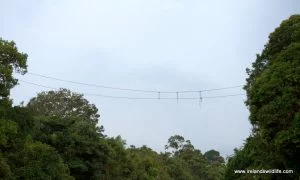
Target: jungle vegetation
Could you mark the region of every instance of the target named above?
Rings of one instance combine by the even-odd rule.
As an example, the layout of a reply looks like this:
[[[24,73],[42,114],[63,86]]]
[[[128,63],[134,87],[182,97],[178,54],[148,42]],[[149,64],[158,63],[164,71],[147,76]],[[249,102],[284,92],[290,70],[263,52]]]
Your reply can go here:
[[[299,179],[300,175],[300,34],[300,15],[293,15],[271,33],[269,39],[262,52],[258,54],[254,63],[246,71],[248,75],[247,82],[244,88],[247,94],[247,99],[245,103],[250,112],[249,120],[252,126],[252,132],[242,147],[235,148],[233,155],[226,160],[215,150],[211,150],[204,153],[194,147],[191,141],[180,135],[170,136],[163,152],[157,152],[146,146],[138,147],[132,145],[128,146],[125,140],[120,137],[110,137],[105,134],[97,107],[91,103],[81,94],[64,89],[41,92],[30,100],[27,104],[13,105],[10,93],[12,88],[18,84],[18,79],[14,78],[14,73],[26,74],[27,70],[27,54],[18,51],[15,42],[0,39],[0,179],[22,179],[29,180],[72,179],[85,180],[89,179],[120,180],[195,180],[205,179],[210,180],[229,179]],[[238,169],[242,170],[253,169],[290,169],[294,172],[290,174],[238,174],[233,171]]]

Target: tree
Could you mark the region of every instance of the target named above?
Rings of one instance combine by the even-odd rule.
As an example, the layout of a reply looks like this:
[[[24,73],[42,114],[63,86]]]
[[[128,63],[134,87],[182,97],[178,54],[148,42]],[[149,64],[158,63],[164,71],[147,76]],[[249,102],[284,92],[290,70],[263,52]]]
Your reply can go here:
[[[15,43],[12,41],[7,41],[0,38],[0,100],[8,97],[10,93],[10,89],[14,87],[17,83],[17,78],[16,80],[13,76],[13,72],[15,69],[15,71],[23,74],[26,73],[27,69],[27,54],[19,52],[17,48]]]
[[[82,94],[74,93],[69,90],[65,89],[61,89],[57,91],[47,91],[39,93],[36,97],[31,99],[27,105],[28,108],[31,109],[32,113],[37,116],[39,115],[46,116],[54,116],[63,118],[68,117],[76,117],[88,120],[94,123],[97,123],[100,116],[97,112],[99,111],[94,104],[90,104],[83,96]]]
[[[13,72],[26,73],[27,67],[27,55],[18,51],[16,44],[12,41],[7,41],[0,38],[0,178],[7,179],[13,178],[14,174],[13,173],[10,165],[11,161],[8,156],[10,152],[15,151],[15,142],[18,135],[18,124],[9,118],[13,112],[11,99],[9,101],[10,90],[17,84],[17,80],[13,76]]]
[[[300,71],[300,15],[294,15],[282,22],[280,27],[276,28],[274,32],[269,35],[269,40],[261,54],[257,55],[256,61],[252,64],[252,68],[247,69],[248,76],[246,86],[244,87],[247,93],[247,101],[245,102],[249,109],[250,113],[249,119],[254,128],[251,136],[246,142],[243,149],[236,151],[234,156],[229,161],[228,166],[238,169],[255,168],[290,169],[294,170],[294,174],[286,174],[282,176],[276,175],[271,175],[265,178],[270,179],[290,178],[295,179],[300,176],[300,168],[299,166],[300,156]],[[227,177],[234,172],[227,172]]]
[[[18,127],[16,123],[10,120],[8,120],[0,119],[0,179],[8,179],[12,177],[11,169],[8,162],[8,159],[5,155],[7,155],[5,152],[6,152],[10,150],[12,147],[12,143],[15,138],[17,135],[17,133]],[[3,154],[4,152],[5,154],[4,153],[4,157]]]
[[[106,164],[105,165],[104,169],[105,173],[103,175],[102,179],[106,179],[125,180],[129,180],[133,179],[132,177],[132,173],[134,170],[133,160],[129,157],[129,154],[125,146],[126,144],[125,140],[122,139],[120,135],[116,137],[108,138],[106,140],[109,147],[108,154],[108,159]]]
[[[12,173],[9,165],[8,164],[7,159],[3,157],[2,153],[0,153],[0,179],[11,179],[12,177]]]
[[[59,180],[70,179],[102,179],[125,180],[155,180],[160,179],[167,180],[171,179],[178,180],[220,179],[222,170],[218,165],[209,163],[198,149],[195,149],[190,141],[179,135],[171,136],[165,149],[169,149],[173,152],[158,153],[147,146],[126,148],[126,142],[119,135],[115,138],[109,138],[103,134],[103,126],[97,126],[99,118],[98,110],[95,105],[89,103],[82,95],[63,89],[39,93],[36,97],[32,98],[26,106],[12,106],[12,102],[9,98],[10,89],[17,84],[17,80],[13,76],[13,71],[22,73],[26,73],[27,67],[26,63],[27,55],[18,51],[14,43],[0,39],[0,154],[0,179],[55,179]]]
[[[25,143],[23,149],[17,156],[19,161],[16,166],[14,170],[15,177],[18,179],[57,179],[62,180],[69,179],[73,179],[69,174],[69,170],[67,166],[63,162],[61,158],[54,148],[49,146],[50,145],[43,144],[39,142],[34,142],[28,138]]]
[[[95,124],[89,121],[76,117],[72,117],[60,118],[56,116],[46,116],[44,117],[40,116],[36,118],[35,129],[33,136],[34,139],[54,147],[61,156],[64,161],[68,166],[70,170],[70,174],[76,179],[97,179],[101,178],[106,164],[109,157],[109,146],[106,141],[104,137],[99,131]]]
[[[253,135],[247,138],[243,148],[234,149],[234,155],[228,158],[228,163],[226,164],[225,179],[272,179],[273,174],[248,174],[250,173],[244,174],[234,173],[235,170],[244,170],[251,169],[260,170],[264,169],[265,170],[274,169],[274,165],[277,164],[280,160],[270,149],[274,148],[269,145],[262,137],[258,136],[253,136]],[[281,175],[276,174],[277,179]],[[287,179],[287,174],[286,176],[282,179]],[[285,167],[276,167],[282,169]]]
[[[0,148],[3,149],[9,148],[10,145],[12,140],[16,137],[18,130],[18,125],[14,122],[10,120],[8,120],[0,119]]]
[[[212,180],[216,179],[220,179],[223,175],[224,169],[224,165],[219,165],[221,166],[210,164],[209,162],[202,154],[200,150],[194,148],[190,140],[186,140],[181,135],[175,135],[170,137],[168,141],[168,145],[165,146],[166,150],[171,148],[173,149],[172,153],[167,153],[163,156],[166,160],[169,173],[173,179],[212,179]]]
[[[130,159],[132,160],[133,168],[130,179],[134,179],[136,180],[140,179],[151,180],[162,179],[167,180],[171,179],[170,175],[168,174],[167,169],[164,164],[163,160],[159,154],[148,147],[144,145],[145,146],[143,146],[139,148],[129,148],[128,151]]]
[[[211,163],[225,163],[224,159],[221,155],[220,157],[220,153],[218,151],[211,149],[213,150],[210,150],[204,153],[205,158]]]
[[[35,126],[36,130],[33,136],[35,140],[48,144],[56,148],[70,169],[71,175],[77,179],[102,179],[105,173],[104,168],[110,156],[110,148],[104,135],[102,134],[103,128],[97,126],[98,119],[99,115],[97,113],[98,110],[95,105],[91,104],[80,94],[74,93],[66,89],[61,89],[57,91],[51,91],[39,93],[38,95],[30,100],[27,106],[29,110],[35,117]]]
[[[10,114],[12,103],[9,99],[10,91],[17,83],[17,79],[13,78],[13,73],[14,71],[19,73],[24,74],[27,72],[27,54],[19,52],[16,46],[16,44],[12,41],[7,41],[0,38],[0,118],[2,118],[6,115]]]
[[[176,152],[182,148],[185,144],[186,143],[190,142],[188,141],[186,142],[184,138],[185,137],[183,137],[179,135],[173,135],[175,136],[171,136],[168,140],[168,145],[165,145],[165,149],[167,150],[169,149],[173,149],[172,153],[173,151],[173,153]]]

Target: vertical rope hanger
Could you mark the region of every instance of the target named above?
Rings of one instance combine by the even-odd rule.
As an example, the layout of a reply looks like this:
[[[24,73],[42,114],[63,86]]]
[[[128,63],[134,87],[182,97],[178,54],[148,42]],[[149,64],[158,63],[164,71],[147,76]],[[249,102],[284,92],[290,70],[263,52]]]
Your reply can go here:
[[[203,100],[201,91],[199,91],[199,105],[201,108],[201,104]]]
[[[158,98],[160,101],[160,92],[158,92]]]
[[[177,91],[176,94],[177,103],[178,105],[179,96]]]

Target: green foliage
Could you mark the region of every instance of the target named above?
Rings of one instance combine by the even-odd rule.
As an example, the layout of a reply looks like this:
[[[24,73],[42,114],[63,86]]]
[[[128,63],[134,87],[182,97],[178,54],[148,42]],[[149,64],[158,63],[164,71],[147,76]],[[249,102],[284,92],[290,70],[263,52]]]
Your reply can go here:
[[[269,36],[269,40],[261,54],[257,56],[256,61],[252,64],[252,68],[247,70],[248,76],[245,88],[248,97],[246,103],[250,111],[250,115],[249,119],[253,126],[253,133],[251,137],[247,139],[243,148],[236,151],[234,155],[229,160],[226,173],[226,179],[281,179],[285,178],[296,179],[300,177],[300,169],[299,165],[300,159],[300,98],[300,15],[294,15],[287,20],[283,21],[280,26]],[[291,169],[295,173],[282,175],[275,174],[263,175],[233,174],[234,169]]]
[[[19,164],[20,166],[15,168],[15,174],[17,174],[16,179],[39,179],[44,180],[49,179],[62,179],[60,180],[69,179],[74,179],[69,175],[68,168],[63,162],[59,155],[54,148],[48,145],[37,142],[33,142],[27,139],[25,143],[23,148],[18,155],[19,159]]]
[[[225,163],[224,159],[221,155],[220,157],[220,153],[218,151],[214,150],[210,150],[206,152],[205,151],[204,155],[207,160],[212,163]]]
[[[27,54],[21,53],[18,50],[15,43],[12,41],[8,42],[10,41],[2,40],[0,37],[0,99],[8,97],[10,93],[10,89],[14,87],[17,83],[17,81],[13,76],[13,71],[19,72],[23,74],[26,73],[27,69],[27,63],[26,65],[27,59]]]
[[[37,97],[31,99],[27,106],[31,110],[34,115],[39,116],[39,115],[46,116],[56,116],[61,118],[70,117],[76,117],[92,121],[92,122],[97,123],[100,116],[101,115],[97,114],[98,110],[94,104],[90,104],[86,99],[84,99],[82,94],[78,94],[66,89],[61,89],[57,91],[53,91],[43,92],[39,93]]]
[[[202,154],[200,150],[194,148],[190,140],[186,140],[181,135],[175,135],[170,137],[168,141],[168,145],[165,146],[167,150],[173,148],[172,154],[167,152],[163,155],[166,162],[166,166],[170,175],[172,179],[180,180],[187,179],[197,180],[204,179],[209,179],[213,180],[222,178],[224,173],[224,165],[218,162],[209,162]]]
[[[176,151],[184,146],[185,141],[183,137],[179,135],[173,135],[175,136],[171,136],[168,140],[168,145],[165,146],[165,149],[173,148]]]
[[[7,162],[7,159],[2,156],[2,153],[0,153],[0,179],[10,179],[12,178],[12,174],[10,168],[10,167]]]
[[[170,136],[166,149],[172,152],[157,153],[146,146],[137,148],[133,146],[127,149],[125,141],[120,136],[109,138],[103,134],[103,127],[98,125],[99,117],[98,110],[95,105],[89,103],[83,96],[66,89],[55,91],[42,92],[30,100],[26,106],[12,106],[12,101],[9,97],[11,88],[17,84],[17,80],[12,76],[13,70],[24,74],[27,70],[27,55],[19,52],[14,43],[0,39],[0,154],[0,179],[37,179],[55,179],[60,180],[71,179],[88,180],[86,179],[125,180],[189,180],[208,179],[217,180],[222,179],[224,172],[224,166],[221,161],[222,158],[216,150],[217,156],[211,161],[206,159],[199,150],[194,148],[190,141],[179,135]]]
[[[0,119],[0,147],[2,148],[6,148],[8,147],[10,143],[16,135],[17,133],[18,127],[16,123],[10,120],[6,120]]]
[[[134,166],[133,162],[130,158],[129,154],[125,146],[126,142],[119,136],[115,137],[117,138],[107,138],[106,141],[109,147],[109,149],[108,154],[109,152],[107,163],[104,168],[105,173],[102,175],[103,179],[128,180],[133,179],[132,176],[134,169],[133,165]]]
[[[91,122],[84,119],[72,117],[63,118],[53,117],[54,116],[47,117],[43,117],[39,116],[36,120],[36,123],[35,127],[37,130],[33,137],[40,142],[46,143],[56,148],[56,149],[61,155],[63,159],[70,169],[71,175],[77,179],[97,179],[96,177],[100,174],[107,160],[108,152],[108,146],[102,134],[99,133],[98,129],[95,124]]]
[[[140,147],[142,148],[129,148],[128,150],[130,159],[132,160],[133,167],[133,171],[131,174],[131,179],[136,179],[134,180],[142,179],[149,180],[164,179],[166,180],[171,179],[168,173],[164,164],[163,160],[159,154],[151,149],[145,146]]]

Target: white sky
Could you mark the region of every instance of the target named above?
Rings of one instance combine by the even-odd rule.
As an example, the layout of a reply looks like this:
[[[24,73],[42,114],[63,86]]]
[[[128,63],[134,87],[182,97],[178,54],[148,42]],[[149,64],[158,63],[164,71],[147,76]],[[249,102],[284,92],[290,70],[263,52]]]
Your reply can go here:
[[[0,37],[7,40],[14,40],[21,51],[28,53],[28,71],[69,80],[117,87],[166,91],[210,89],[244,84],[246,76],[245,70],[255,59],[255,54],[261,52],[269,34],[285,19],[292,15],[300,12],[300,1],[294,0],[265,0],[237,1],[150,0],[70,1],[39,1],[35,0],[27,1],[8,1],[0,0]],[[251,127],[248,120],[249,113],[244,104],[245,96],[232,97],[215,99],[204,99],[200,109],[197,101],[179,101],[151,100],[125,100],[86,96],[89,101],[97,106],[101,115],[100,124],[105,126],[105,133],[109,136],[121,135],[128,143],[138,146],[146,145],[158,151],[162,151],[170,135],[179,134],[192,141],[195,146],[203,152],[212,149],[216,149],[226,156],[232,154],[234,148],[242,145],[244,140],[249,136]],[[87,93],[98,93],[119,96],[158,96],[155,94],[131,93],[74,85],[36,77],[30,75],[26,75],[18,79],[55,87],[65,87],[78,92]],[[11,91],[15,104],[28,100],[39,92],[47,89],[21,83]],[[243,93],[242,89],[234,89],[202,94],[209,96]]]

